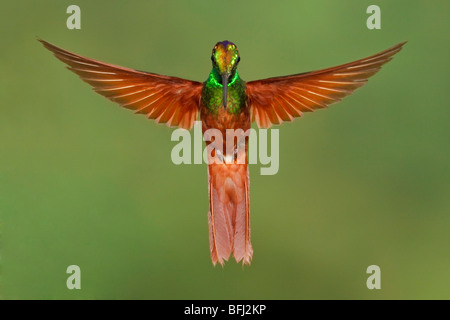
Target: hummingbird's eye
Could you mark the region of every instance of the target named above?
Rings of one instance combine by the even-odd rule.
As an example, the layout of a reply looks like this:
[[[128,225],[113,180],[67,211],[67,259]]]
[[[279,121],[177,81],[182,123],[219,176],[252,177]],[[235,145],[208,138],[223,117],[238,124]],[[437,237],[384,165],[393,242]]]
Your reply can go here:
[[[236,64],[240,62],[240,57],[238,57],[236,63]]]
[[[216,61],[214,56],[211,56],[211,59],[214,64],[216,64]]]

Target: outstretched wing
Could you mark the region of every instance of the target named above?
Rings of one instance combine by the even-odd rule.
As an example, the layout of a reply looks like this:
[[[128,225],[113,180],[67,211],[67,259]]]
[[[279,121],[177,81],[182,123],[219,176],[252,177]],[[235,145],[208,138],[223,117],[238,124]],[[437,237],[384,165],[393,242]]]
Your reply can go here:
[[[137,113],[143,114],[159,123],[165,123],[169,126],[177,126],[190,130],[198,116],[202,83],[179,78],[138,71],[86,58],[62,49],[43,40],[39,40],[47,49],[54,53],[57,58],[68,65],[68,69],[79,75],[81,79],[91,85],[96,92],[119,104],[123,107],[133,110]]]
[[[330,104],[339,101],[367,82],[368,78],[380,70],[381,66],[391,60],[393,55],[400,51],[406,41],[370,57],[346,64],[327,69],[292,75],[272,78],[248,82],[246,91],[252,114],[252,121],[256,120],[258,127],[268,128],[275,124],[280,124],[285,121],[291,121],[296,117],[301,117],[303,113],[326,107]]]

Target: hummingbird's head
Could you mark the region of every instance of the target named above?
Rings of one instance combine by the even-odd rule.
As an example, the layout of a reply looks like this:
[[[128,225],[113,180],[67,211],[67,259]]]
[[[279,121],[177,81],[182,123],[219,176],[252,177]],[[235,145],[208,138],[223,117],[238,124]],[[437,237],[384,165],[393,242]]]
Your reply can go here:
[[[217,42],[212,51],[211,59],[214,67],[219,71],[220,75],[226,75],[224,74],[232,75],[235,71],[240,60],[239,53],[235,44],[231,42],[227,41]]]
[[[234,75],[236,71],[240,58],[239,53],[235,44],[231,42],[225,40],[216,44],[213,49],[211,58],[213,66],[218,72],[221,77],[221,83],[223,87],[223,104],[226,108],[227,98],[227,89],[229,81]]]

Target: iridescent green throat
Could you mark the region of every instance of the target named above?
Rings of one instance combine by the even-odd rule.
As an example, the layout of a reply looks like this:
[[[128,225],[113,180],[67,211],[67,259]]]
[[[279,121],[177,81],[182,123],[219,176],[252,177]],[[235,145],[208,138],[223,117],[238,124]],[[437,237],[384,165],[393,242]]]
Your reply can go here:
[[[221,77],[218,71],[214,68],[213,68],[205,84],[209,87],[218,88],[222,88],[223,86],[221,82]],[[237,71],[235,71],[233,77],[229,80],[228,87],[234,86],[233,85],[237,82],[235,81],[240,80],[240,78]]]
[[[218,109],[223,107],[222,100],[222,90],[223,86],[221,82],[221,77],[218,71],[214,67],[204,85],[204,89],[202,95],[203,104],[213,113],[217,113]],[[238,114],[245,105],[246,101],[245,88],[245,82],[241,80],[236,70],[228,83],[228,95],[227,112],[234,114]]]

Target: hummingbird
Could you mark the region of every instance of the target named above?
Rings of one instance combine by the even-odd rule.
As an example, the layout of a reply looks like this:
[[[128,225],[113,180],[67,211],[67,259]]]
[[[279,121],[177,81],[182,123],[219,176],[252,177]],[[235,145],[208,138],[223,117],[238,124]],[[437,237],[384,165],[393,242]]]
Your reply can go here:
[[[200,82],[131,69],[87,58],[60,48],[43,40],[39,39],[41,43],[83,80],[93,87],[94,91],[120,105],[159,123],[165,123],[170,127],[177,127],[190,130],[199,117],[201,121],[203,134],[209,129],[217,129],[227,138],[227,129],[247,131],[255,120],[258,128],[266,128],[286,122],[290,122],[308,112],[324,108],[351,94],[360,87],[397,53],[403,48],[404,42],[369,57],[326,69],[245,82],[236,70],[241,59],[236,45],[229,41],[217,42],[213,48],[211,58],[212,68],[205,82]],[[212,264],[223,264],[233,255],[237,263],[250,264],[253,256],[250,233],[249,171],[247,158],[248,144],[248,137],[245,137],[245,148],[240,149],[233,137],[232,148],[226,149],[226,139],[214,142],[223,144],[225,152],[213,149],[208,155],[208,177],[209,209],[208,214],[210,253]],[[205,139],[206,145],[210,146],[211,142]]]

